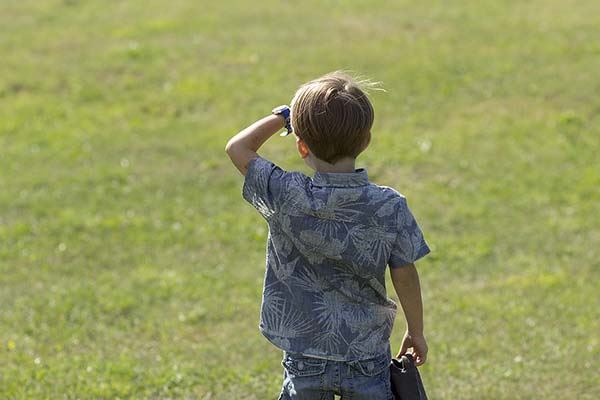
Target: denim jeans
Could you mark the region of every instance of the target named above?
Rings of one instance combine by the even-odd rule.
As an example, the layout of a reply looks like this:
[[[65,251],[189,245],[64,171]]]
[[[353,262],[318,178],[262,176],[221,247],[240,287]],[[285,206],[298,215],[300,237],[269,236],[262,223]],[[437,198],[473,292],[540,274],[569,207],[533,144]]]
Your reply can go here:
[[[390,373],[391,354],[385,354],[375,358],[357,361],[335,361],[310,357],[295,353],[289,353],[284,351],[282,363],[284,370],[282,390],[278,399],[283,400],[333,400],[336,393],[343,400],[394,400],[391,390]]]

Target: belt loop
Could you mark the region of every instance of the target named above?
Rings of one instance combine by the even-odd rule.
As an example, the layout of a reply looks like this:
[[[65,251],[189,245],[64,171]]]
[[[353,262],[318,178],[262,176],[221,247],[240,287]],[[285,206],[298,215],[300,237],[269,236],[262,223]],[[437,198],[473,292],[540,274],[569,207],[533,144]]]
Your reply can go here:
[[[358,361],[353,360],[348,362],[349,369],[351,378],[354,378],[356,373],[356,369],[358,365]]]

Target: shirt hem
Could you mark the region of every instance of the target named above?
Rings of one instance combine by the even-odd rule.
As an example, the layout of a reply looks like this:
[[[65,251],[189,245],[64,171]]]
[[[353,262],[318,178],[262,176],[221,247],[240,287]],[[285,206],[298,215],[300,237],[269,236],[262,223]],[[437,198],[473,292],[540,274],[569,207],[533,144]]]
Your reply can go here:
[[[259,330],[264,337],[272,344],[276,347],[283,351],[287,353],[300,354],[304,356],[315,358],[328,360],[335,361],[340,361],[345,362],[366,360],[374,358],[378,358],[384,354],[391,355],[391,349],[390,342],[388,341],[386,350],[381,352],[376,353],[369,355],[365,358],[355,359],[349,359],[342,356],[332,355],[325,356],[321,354],[315,354],[303,352],[284,347],[277,343],[270,337],[268,332],[259,325]]]

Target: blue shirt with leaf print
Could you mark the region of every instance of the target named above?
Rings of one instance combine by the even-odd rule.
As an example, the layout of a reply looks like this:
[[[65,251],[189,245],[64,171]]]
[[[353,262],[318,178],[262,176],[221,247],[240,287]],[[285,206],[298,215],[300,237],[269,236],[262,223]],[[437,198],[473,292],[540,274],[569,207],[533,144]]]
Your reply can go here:
[[[249,162],[243,185],[242,195],[267,221],[269,228],[266,251],[266,265],[259,326],[260,331],[269,341],[282,350],[314,357],[342,361],[362,360],[390,353],[389,340],[397,310],[396,302],[387,297],[385,282],[385,269],[402,267],[428,254],[430,250],[416,221],[407,205],[405,197],[393,188],[377,185],[369,181],[366,169],[360,168],[351,173],[332,173],[316,172],[312,178],[300,172],[284,170],[265,158],[258,156]]]

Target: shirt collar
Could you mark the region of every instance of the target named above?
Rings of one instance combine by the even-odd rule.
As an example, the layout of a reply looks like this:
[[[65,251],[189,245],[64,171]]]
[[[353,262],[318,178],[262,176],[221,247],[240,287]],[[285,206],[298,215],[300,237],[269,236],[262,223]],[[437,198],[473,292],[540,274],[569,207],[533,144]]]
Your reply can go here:
[[[317,171],[314,173],[313,184],[317,186],[349,187],[355,187],[367,185],[369,183],[367,170],[364,168],[359,168],[354,170],[354,172],[344,173],[321,172]]]

